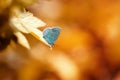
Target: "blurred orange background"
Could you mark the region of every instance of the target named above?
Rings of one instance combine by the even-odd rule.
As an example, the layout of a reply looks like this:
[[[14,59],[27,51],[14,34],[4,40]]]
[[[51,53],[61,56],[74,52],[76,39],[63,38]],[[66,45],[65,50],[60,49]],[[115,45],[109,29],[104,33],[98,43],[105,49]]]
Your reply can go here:
[[[38,0],[38,1],[26,9],[31,12],[36,16],[44,21],[48,25],[44,27],[53,26],[58,26],[62,28],[60,35],[52,49],[52,50],[48,47],[39,41],[34,38],[30,35],[25,34],[31,46],[32,47],[30,51],[29,51],[25,49],[21,46],[13,43],[4,51],[2,52],[5,54],[0,54],[1,56],[1,62],[7,64],[0,64],[1,70],[2,71],[7,73],[3,74],[0,73],[0,80],[120,80],[120,0]],[[3,71],[2,66],[5,65],[4,69],[8,71]],[[8,77],[2,79],[3,75]]]

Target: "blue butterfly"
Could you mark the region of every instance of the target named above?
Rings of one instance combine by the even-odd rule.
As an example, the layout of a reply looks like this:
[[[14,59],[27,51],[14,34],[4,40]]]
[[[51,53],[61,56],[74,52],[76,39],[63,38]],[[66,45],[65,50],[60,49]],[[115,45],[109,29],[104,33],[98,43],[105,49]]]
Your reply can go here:
[[[43,31],[43,37],[51,47],[52,45],[53,47],[54,43],[58,37],[60,33],[61,29],[58,27],[53,27],[51,28],[45,28]]]

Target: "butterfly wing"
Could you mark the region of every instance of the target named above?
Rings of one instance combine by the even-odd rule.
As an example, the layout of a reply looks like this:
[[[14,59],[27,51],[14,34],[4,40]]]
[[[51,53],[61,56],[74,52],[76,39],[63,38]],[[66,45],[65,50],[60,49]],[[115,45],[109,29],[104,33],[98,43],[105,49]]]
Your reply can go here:
[[[58,27],[54,27],[50,28],[46,28],[43,32],[43,37],[48,43],[49,44],[52,46],[53,44],[54,46],[54,43],[58,37],[60,33],[61,29]]]

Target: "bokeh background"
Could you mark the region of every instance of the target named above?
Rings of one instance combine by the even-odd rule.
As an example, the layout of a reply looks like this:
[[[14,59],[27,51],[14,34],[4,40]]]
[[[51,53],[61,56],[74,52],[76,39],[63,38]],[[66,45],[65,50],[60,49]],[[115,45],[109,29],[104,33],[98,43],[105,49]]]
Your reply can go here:
[[[44,27],[57,26],[61,27],[61,31],[60,35],[52,49],[52,50],[41,42],[32,36],[28,34],[25,34],[30,44],[31,48],[32,49],[28,50],[18,44],[15,43],[11,41],[9,45],[4,50],[0,51],[0,80],[120,80],[120,0],[37,0],[36,2],[31,5],[26,7],[26,9],[42,20],[48,25]]]

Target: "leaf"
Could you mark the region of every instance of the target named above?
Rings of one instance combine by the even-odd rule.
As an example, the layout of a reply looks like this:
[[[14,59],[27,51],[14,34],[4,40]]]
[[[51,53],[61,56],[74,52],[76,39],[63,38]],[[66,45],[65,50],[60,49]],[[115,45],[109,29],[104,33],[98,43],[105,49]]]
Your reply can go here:
[[[46,25],[46,23],[45,23],[41,20],[34,16],[33,15],[33,14],[29,12],[26,12],[22,13],[19,17],[19,18],[22,24],[28,27],[33,27],[38,28]]]
[[[25,36],[20,32],[14,32],[14,36],[15,34],[18,40],[18,43],[28,49],[30,49],[30,46]]]
[[[27,28],[31,27],[38,28],[46,25],[43,21],[34,16],[33,15],[32,13],[28,12],[22,12],[24,13],[20,13],[20,15],[12,17],[10,21],[12,26],[14,26],[12,28],[16,31],[20,31],[24,33],[30,33],[26,28],[27,26]]]
[[[14,17],[12,17],[10,21],[12,23],[10,23],[12,28],[13,28],[14,31],[20,31],[24,33],[29,33],[23,26],[18,18]]]

